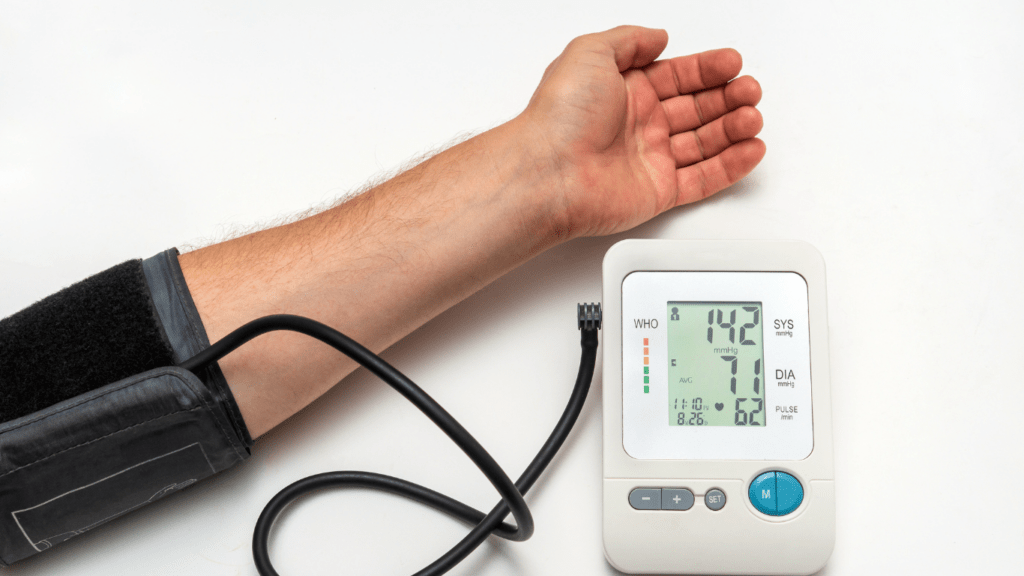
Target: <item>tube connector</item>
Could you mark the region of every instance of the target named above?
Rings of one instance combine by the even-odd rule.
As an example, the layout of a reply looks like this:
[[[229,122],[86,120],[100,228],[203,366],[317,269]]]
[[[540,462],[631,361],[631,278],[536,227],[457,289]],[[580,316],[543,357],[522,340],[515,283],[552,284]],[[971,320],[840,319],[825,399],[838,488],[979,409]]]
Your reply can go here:
[[[602,322],[602,312],[600,303],[582,304],[578,304],[578,329],[583,330],[600,330]]]

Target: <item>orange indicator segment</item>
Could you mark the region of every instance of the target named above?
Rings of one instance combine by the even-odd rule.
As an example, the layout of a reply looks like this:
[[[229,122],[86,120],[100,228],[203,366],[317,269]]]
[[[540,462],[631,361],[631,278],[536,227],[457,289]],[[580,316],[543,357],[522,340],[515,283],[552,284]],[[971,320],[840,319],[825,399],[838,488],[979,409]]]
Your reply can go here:
[[[649,358],[649,338],[643,338],[643,344],[644,346],[643,351],[644,355],[643,362],[645,367],[644,372],[646,375],[648,372]],[[645,384],[644,388],[644,393],[647,394],[649,393],[649,386]],[[644,376],[644,383],[649,385],[649,376]]]

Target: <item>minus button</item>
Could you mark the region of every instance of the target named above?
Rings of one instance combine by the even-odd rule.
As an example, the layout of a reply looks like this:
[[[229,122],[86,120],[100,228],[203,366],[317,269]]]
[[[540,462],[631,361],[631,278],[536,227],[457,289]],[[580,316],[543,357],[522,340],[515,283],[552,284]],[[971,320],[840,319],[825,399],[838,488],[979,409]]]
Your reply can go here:
[[[630,492],[628,500],[630,504],[634,509],[641,510],[661,510],[661,502],[662,490],[659,488],[636,488]]]

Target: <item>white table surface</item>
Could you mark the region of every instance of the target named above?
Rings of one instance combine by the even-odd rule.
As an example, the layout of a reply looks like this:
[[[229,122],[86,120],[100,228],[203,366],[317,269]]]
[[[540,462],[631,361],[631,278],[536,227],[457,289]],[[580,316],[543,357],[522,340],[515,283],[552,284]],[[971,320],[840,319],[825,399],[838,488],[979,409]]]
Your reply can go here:
[[[562,409],[579,361],[574,304],[600,299],[600,262],[607,247],[623,238],[783,238],[809,241],[827,261],[837,488],[837,540],[825,574],[1020,574],[1024,563],[1024,301],[1024,162],[1021,132],[1024,127],[1024,9],[1020,3],[850,2],[797,5],[677,2],[588,2],[165,3],[0,3],[0,316],[5,316],[64,286],[128,258],[145,257],[171,246],[201,245],[339,197],[465,132],[484,131],[521,111],[546,65],[573,36],[627,22],[668,28],[671,38],[666,55],[680,55],[722,46],[737,47],[762,87],[767,157],[749,178],[706,202],[675,210],[617,237],[580,240],[549,251],[440,316],[386,352],[385,357],[420,382],[470,429],[514,477],[526,465]],[[254,575],[249,545],[254,520],[273,493],[301,476],[336,469],[372,470],[413,479],[487,509],[497,498],[483,477],[415,410],[364,372],[357,372],[304,412],[258,441],[248,463],[4,571],[12,575]],[[287,511],[273,536],[272,554],[282,574],[412,574],[456,542],[467,528],[418,505],[377,493],[350,490],[313,497]],[[562,452],[528,498],[537,520],[536,535],[526,543],[489,542],[452,573],[485,575],[614,574],[603,558],[600,525],[600,369],[585,412]]]

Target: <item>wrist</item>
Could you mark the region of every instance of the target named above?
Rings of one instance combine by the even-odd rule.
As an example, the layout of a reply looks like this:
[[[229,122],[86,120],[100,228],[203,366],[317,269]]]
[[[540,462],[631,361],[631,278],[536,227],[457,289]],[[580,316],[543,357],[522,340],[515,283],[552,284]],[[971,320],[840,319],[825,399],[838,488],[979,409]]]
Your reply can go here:
[[[532,233],[550,247],[584,235],[574,223],[568,202],[569,190],[576,188],[572,166],[565,155],[559,151],[550,135],[539,122],[530,116],[529,111],[523,113],[495,129],[501,131],[513,143],[512,152],[506,161],[514,165],[516,185],[520,204],[526,217],[530,217]]]

